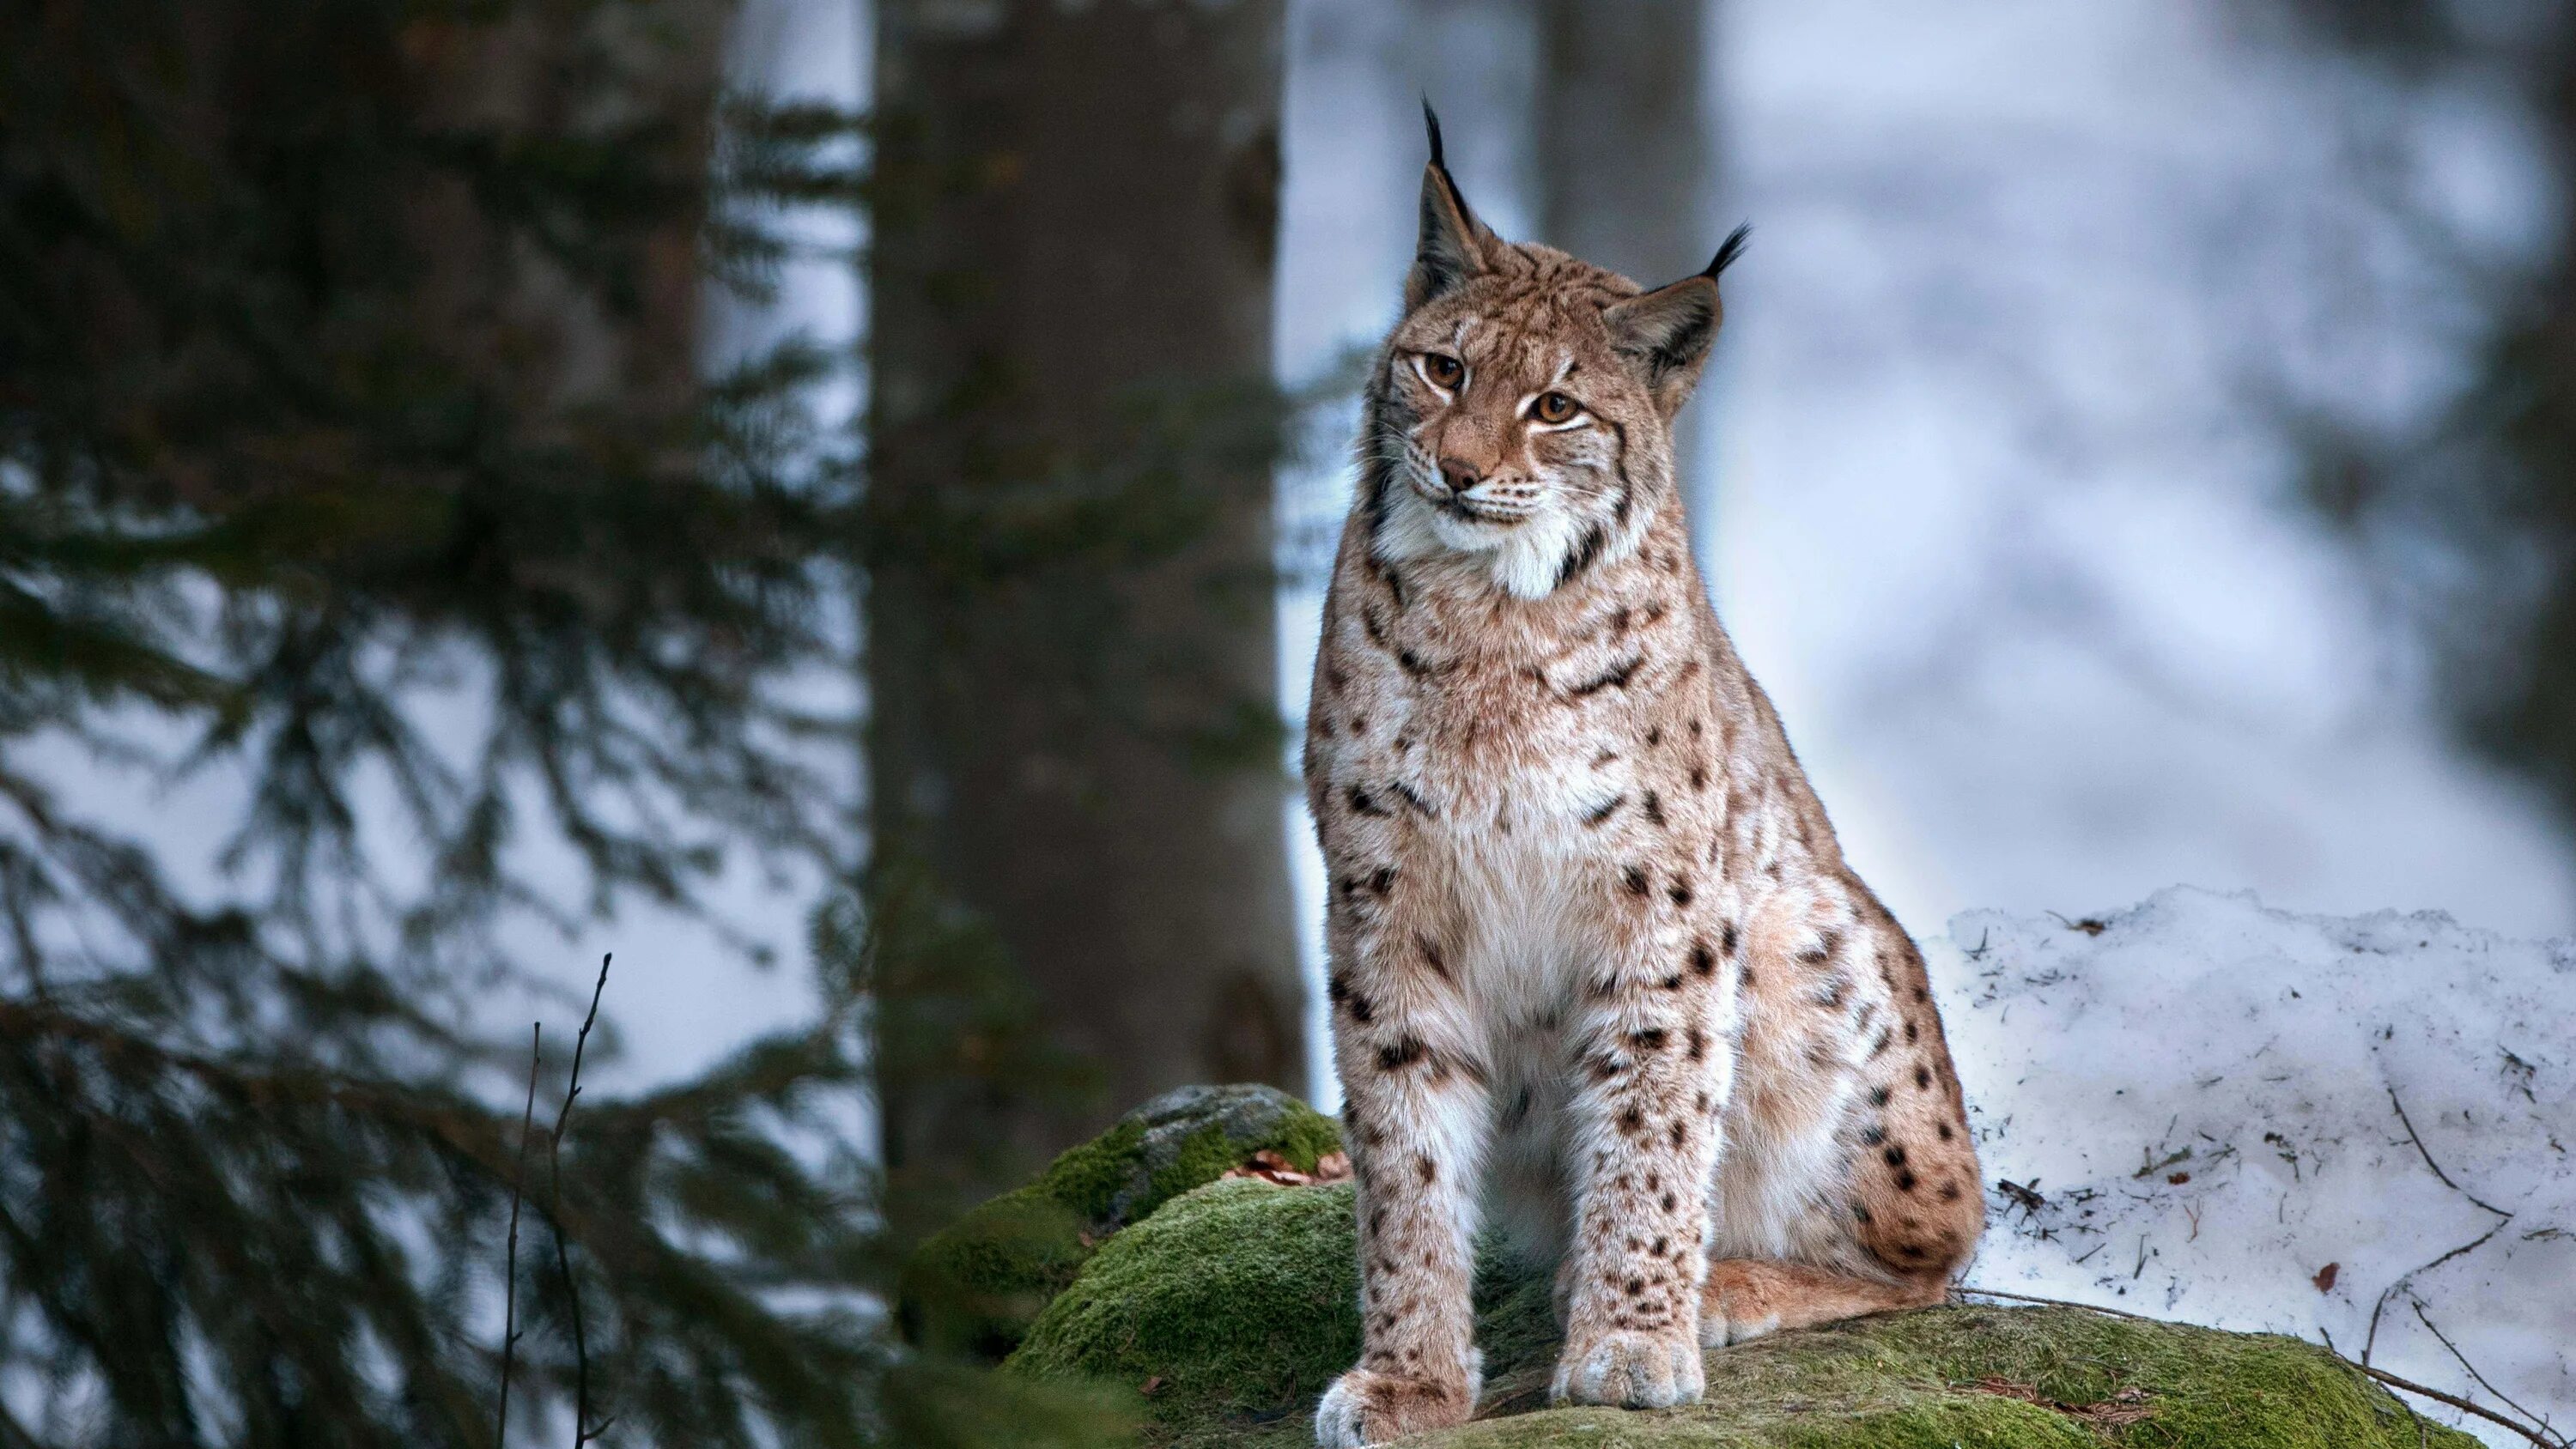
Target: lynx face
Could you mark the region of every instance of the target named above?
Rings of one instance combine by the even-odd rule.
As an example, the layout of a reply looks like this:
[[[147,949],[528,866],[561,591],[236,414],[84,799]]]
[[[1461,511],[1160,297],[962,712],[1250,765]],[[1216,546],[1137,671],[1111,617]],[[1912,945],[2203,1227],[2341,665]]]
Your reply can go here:
[[[1424,186],[1421,246],[1407,288],[1408,313],[1391,335],[1370,388],[1365,452],[1376,556],[1389,563],[1451,556],[1480,564],[1500,588],[1524,600],[1542,597],[1595,563],[1615,563],[1634,551],[1657,504],[1672,491],[1672,420],[1694,387],[1722,316],[1715,277],[1741,246],[1740,232],[1705,272],[1649,293],[1618,275],[1541,245],[1506,243],[1474,218],[1436,160]]]

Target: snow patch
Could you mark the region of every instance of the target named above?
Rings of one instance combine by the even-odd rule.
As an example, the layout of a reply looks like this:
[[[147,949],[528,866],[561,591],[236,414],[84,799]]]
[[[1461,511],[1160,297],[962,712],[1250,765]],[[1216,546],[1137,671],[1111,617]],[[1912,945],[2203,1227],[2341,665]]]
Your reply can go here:
[[[2154,1316],[2302,1336],[2416,1381],[2576,1428],[2576,974],[2576,941],[2524,942],[2461,926],[2437,912],[2332,918],[2266,909],[2253,897],[2175,887],[2117,916],[2080,920],[1968,911],[1926,947],[1983,1155],[1991,1212],[1989,1236],[1966,1280],[1981,1287],[2106,1304]],[[2475,1422],[2465,1426],[2499,1444],[2522,1442]]]

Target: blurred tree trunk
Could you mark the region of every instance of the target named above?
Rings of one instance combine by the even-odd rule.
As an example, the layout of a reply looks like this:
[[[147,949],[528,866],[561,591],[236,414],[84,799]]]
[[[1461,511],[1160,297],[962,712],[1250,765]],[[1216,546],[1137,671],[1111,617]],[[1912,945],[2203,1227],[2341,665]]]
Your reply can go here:
[[[1715,250],[1716,159],[1709,135],[1709,101],[1704,76],[1710,0],[1539,0],[1537,149],[1541,240],[1652,287],[1703,268]],[[1706,469],[1692,467],[1705,404],[1684,414],[1682,443],[1685,493],[1695,517],[1705,518]]]
[[[2479,740],[2507,762],[2539,778],[2551,791],[2564,822],[2576,822],[2576,19],[2561,10],[2549,27],[2545,43],[2531,47],[2535,120],[2562,217],[2555,253],[2514,308],[2490,352],[2481,400],[2511,465],[2490,506],[2524,537],[2547,571],[2536,592],[2522,650],[2520,678],[2475,723]],[[2508,575],[2509,561],[2499,560],[2498,575]]]
[[[877,177],[871,320],[870,787],[878,858],[919,863],[995,934],[1033,983],[1054,1040],[1098,1061],[1106,1095],[1075,1112],[978,1089],[971,1061],[943,1081],[897,1080],[882,1085],[888,1166],[972,1190],[1006,1169],[991,1150],[1051,1151],[1092,1133],[1106,1114],[1185,1081],[1253,1080],[1302,1089],[1301,993],[1286,865],[1273,593],[1270,467],[1282,429],[1269,377],[1283,33],[1280,0],[1207,7],[885,0],[877,6]]]
[[[2380,554],[2389,577],[2413,578],[2433,601],[2432,636],[2445,678],[2439,701],[2474,746],[2546,789],[2564,827],[2576,827],[2576,13],[2563,6],[2505,12],[2510,23],[2484,31],[2436,0],[2386,0],[2359,6],[2324,0],[2287,0],[2290,13],[2356,60],[2393,76],[2515,96],[2524,103],[2534,155],[2561,216],[2556,236],[2527,265],[2471,290],[2471,302],[2491,312],[2487,337],[2471,357],[2467,387],[2427,433],[2385,437],[2363,430],[2331,432],[2311,463],[2311,499],[2329,521]]]

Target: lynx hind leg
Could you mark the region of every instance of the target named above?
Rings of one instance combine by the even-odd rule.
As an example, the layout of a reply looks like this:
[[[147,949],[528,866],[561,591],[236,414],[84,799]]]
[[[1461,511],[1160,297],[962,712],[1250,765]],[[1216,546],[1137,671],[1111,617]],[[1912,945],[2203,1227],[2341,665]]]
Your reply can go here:
[[[1719,1230],[1702,1300],[1702,1342],[1715,1347],[1779,1330],[1943,1301],[1950,1276],[1971,1256],[1983,1226],[1983,1193],[1961,1097],[1920,955],[1873,896],[1847,875],[1830,878],[1802,910],[1778,912],[1751,933],[1742,1087],[1731,1109],[1735,1143],[1720,1177]]]
[[[1703,1294],[1700,1334],[1701,1345],[1712,1348],[1733,1344],[1774,1332],[1832,1322],[1873,1313],[1938,1304],[1946,1297],[1946,1282],[1920,1277],[1899,1283],[1882,1282],[1797,1263],[1755,1259],[1723,1259],[1710,1264]]]

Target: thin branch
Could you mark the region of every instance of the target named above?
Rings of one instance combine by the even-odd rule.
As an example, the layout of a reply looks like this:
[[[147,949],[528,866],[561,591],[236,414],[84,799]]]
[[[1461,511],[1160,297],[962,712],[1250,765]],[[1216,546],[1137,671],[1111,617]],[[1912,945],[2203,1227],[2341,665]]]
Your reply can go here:
[[[2386,1288],[2375,1303],[2366,1338],[2361,1363],[2365,1366],[2370,1365],[2380,1319],[2388,1302],[2399,1292],[2408,1288],[2413,1278],[2474,1250],[2497,1235],[2506,1222],[2500,1221],[2479,1238],[2455,1248],[2402,1275]]]
[[[2381,1369],[2366,1365],[2354,1365],[2360,1371],[2383,1384],[2439,1402],[2510,1430],[2543,1449],[2562,1449],[2565,1440],[2552,1441],[2544,1431],[2502,1415],[2466,1399],[2407,1380]]]
[[[2463,1398],[2425,1386],[2369,1365],[2344,1359],[2345,1363],[2384,1385],[2423,1396],[2506,1428],[2544,1449],[2566,1449],[2568,1440],[2548,1438],[2548,1431],[2513,1419]],[[2157,1323],[2166,1322],[2140,1314],[2096,1304],[1984,1289],[1960,1284],[1956,1292],[2039,1305],[2074,1308],[2142,1322]]]
[[[2412,1299],[2410,1305],[2417,1318],[2449,1352],[2474,1381],[2507,1406],[2552,1434],[2546,1417],[2534,1414],[2489,1381],[2451,1340],[2430,1320],[2420,1299]],[[2563,1435],[2556,1435],[2557,1444],[2564,1447],[2568,1442]]]
[[[533,1023],[528,1091],[523,1116],[516,1172],[514,1172],[505,1264],[505,1319],[494,1449],[501,1449],[506,1440],[507,1410],[515,1345],[519,1334],[515,1323],[516,1253],[527,1149],[532,1134],[533,1108],[541,1049],[542,1023]]]
[[[2433,1158],[2422,1139],[2413,1126],[2393,1087],[2386,1089],[2398,1118],[2423,1160],[2439,1181],[2483,1210],[2509,1220],[2515,1215],[2485,1202],[2463,1188],[2449,1177]]]
[[[575,1449],[599,1437],[608,1428],[607,1420],[595,1425],[590,1423],[587,1349],[582,1298],[572,1270],[562,1208],[560,1150],[580,1087],[579,1078],[587,1039],[593,1028],[614,953],[604,955],[589,1008],[577,1034],[568,1087],[550,1137],[550,1209],[558,1269],[569,1303],[575,1350]]]
[[[2100,1305],[1979,1288],[1972,1285],[1959,1285],[1957,1291],[1980,1296],[2046,1306],[2069,1307],[2142,1322],[2161,1323],[2166,1321],[2129,1311]]]

